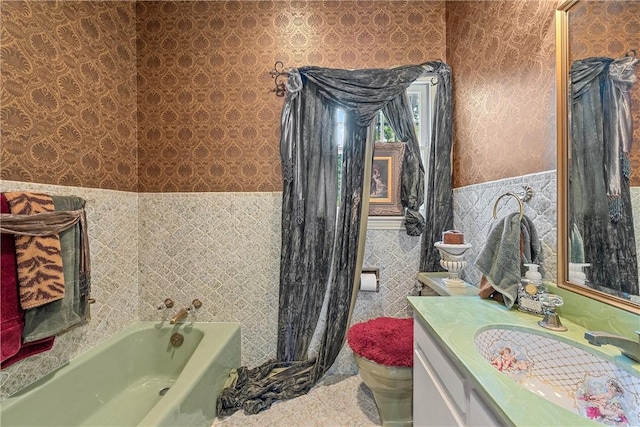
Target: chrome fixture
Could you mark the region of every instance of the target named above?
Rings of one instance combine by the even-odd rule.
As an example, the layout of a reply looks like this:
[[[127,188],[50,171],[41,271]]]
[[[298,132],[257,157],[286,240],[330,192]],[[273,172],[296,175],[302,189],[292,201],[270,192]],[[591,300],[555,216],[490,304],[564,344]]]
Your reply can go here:
[[[183,308],[178,311],[175,316],[171,318],[170,323],[170,324],[174,324],[183,320],[186,319],[189,313],[188,310]]]
[[[547,329],[560,332],[567,331],[567,327],[561,324],[559,315],[555,312],[555,308],[563,305],[563,299],[557,295],[549,294],[541,294],[539,300],[541,303],[545,314],[543,319],[538,322],[538,325]]]
[[[198,309],[202,307],[202,302],[198,299],[194,299],[192,302],[192,306],[194,309]]]
[[[638,336],[638,340],[634,341],[626,337],[605,332],[599,331],[586,331],[584,337],[591,345],[599,346],[606,344],[612,345],[618,347],[623,355],[632,359],[635,361],[640,363],[640,331],[634,331]]]

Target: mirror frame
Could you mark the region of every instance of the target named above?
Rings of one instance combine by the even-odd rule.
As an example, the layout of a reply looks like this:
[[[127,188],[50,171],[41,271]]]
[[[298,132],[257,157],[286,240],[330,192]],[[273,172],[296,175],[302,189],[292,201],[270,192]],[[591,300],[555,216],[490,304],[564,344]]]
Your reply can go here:
[[[568,196],[569,146],[568,99],[570,59],[569,30],[569,11],[580,0],[566,0],[555,11],[556,27],[556,90],[557,106],[556,110],[557,132],[557,185],[558,189],[557,210],[557,263],[558,283],[559,287],[599,301],[640,315],[640,306],[624,299],[590,288],[569,282],[568,277]]]

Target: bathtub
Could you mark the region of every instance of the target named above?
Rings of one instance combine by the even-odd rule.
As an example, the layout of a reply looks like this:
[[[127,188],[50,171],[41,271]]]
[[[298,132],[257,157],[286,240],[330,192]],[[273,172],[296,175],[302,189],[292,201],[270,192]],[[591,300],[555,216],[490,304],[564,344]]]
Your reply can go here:
[[[0,417],[2,426],[104,426],[210,426],[216,415],[216,400],[231,369],[240,366],[240,325],[235,323],[189,323],[170,325],[166,322],[137,322],[114,336],[1,402]],[[170,343],[175,332],[181,334],[184,339],[182,344],[177,347]]]

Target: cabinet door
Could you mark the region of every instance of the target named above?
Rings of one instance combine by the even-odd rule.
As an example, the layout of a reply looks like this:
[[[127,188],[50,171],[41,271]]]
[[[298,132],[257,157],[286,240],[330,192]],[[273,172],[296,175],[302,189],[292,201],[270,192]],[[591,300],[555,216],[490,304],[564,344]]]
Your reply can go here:
[[[425,427],[430,426],[437,427],[464,426],[463,422],[459,417],[452,402],[449,399],[446,392],[442,387],[418,346],[415,346],[414,355],[414,395],[413,414],[415,427]]]
[[[472,390],[470,396],[470,401],[468,419],[468,423],[470,427],[485,427],[500,426],[501,424],[490,409],[486,405],[482,399],[475,390]]]

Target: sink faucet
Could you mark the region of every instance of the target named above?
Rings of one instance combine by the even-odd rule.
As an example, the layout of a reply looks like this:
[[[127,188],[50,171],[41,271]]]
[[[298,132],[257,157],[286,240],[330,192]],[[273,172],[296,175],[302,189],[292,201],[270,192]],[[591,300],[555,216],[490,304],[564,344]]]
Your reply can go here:
[[[613,345],[621,349],[622,354],[640,363],[640,331],[634,332],[638,335],[639,341],[634,341],[626,337],[600,331],[586,331],[584,337],[592,345],[600,346],[603,344],[608,344]]]
[[[540,297],[540,301],[544,310],[544,318],[538,322],[538,325],[551,330],[560,332],[567,331],[567,327],[561,324],[559,315],[556,313],[555,308],[563,305],[563,299],[559,296],[553,294],[543,293]]]
[[[174,324],[183,320],[187,317],[189,313],[188,310],[183,308],[176,313],[176,315],[171,318],[170,323],[170,324]]]

